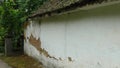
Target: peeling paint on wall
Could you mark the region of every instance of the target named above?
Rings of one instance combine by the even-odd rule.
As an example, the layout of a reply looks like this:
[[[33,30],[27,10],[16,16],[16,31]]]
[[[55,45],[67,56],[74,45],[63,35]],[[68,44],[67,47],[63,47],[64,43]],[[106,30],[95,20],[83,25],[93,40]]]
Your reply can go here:
[[[70,61],[73,61],[71,57],[68,57],[69,62]]]
[[[31,24],[27,21],[26,21],[23,26],[25,30],[27,27],[28,26]],[[26,42],[27,38],[26,40],[26,35],[24,31],[24,39]]]
[[[39,37],[38,41],[35,37],[33,37],[32,33],[29,39],[30,44],[32,44],[40,53],[41,54],[42,54],[49,58],[54,58],[52,59],[59,60],[54,57],[49,55],[49,53],[43,48],[41,48],[41,42]]]
[[[31,24],[27,21],[24,23],[24,29],[28,28],[26,27],[30,25]]]
[[[55,16],[48,18],[42,20],[41,24],[33,20],[30,24],[25,31],[25,36],[27,40],[26,42],[25,40],[25,52],[29,55],[35,58],[43,63],[46,67],[47,68],[120,68],[120,58],[119,60],[120,54],[120,46],[119,48],[120,42],[120,17],[120,4],[116,5],[114,5],[107,7],[98,8],[87,11],[78,11],[67,15]],[[57,58],[59,60],[54,60]]]
[[[38,39],[34,38],[32,34],[31,35],[29,39],[30,44],[34,45],[37,49],[38,50],[40,51],[42,49],[38,49],[42,46],[41,45],[40,39],[36,40]]]

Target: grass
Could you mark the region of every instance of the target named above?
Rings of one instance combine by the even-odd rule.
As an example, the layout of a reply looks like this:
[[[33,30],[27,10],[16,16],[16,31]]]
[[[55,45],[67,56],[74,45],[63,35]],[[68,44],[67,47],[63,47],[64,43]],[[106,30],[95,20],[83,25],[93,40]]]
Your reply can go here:
[[[8,57],[4,56],[0,56],[0,59],[7,63],[8,63],[8,65],[12,66],[14,68],[43,68],[43,67],[42,63],[39,62],[30,57],[25,55],[20,55],[22,56],[16,56],[12,57],[14,56]]]

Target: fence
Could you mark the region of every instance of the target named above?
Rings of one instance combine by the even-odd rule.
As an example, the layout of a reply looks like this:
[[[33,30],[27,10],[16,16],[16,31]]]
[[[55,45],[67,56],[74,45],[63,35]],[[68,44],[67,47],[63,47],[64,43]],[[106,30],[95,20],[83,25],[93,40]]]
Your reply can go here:
[[[4,53],[5,49],[4,46],[4,40],[0,40],[0,53]]]
[[[16,54],[18,55],[23,54],[23,37],[22,37],[18,39],[18,43],[15,45],[13,42],[13,37],[6,37],[4,40],[0,40],[0,53],[5,54],[7,56],[17,55]]]

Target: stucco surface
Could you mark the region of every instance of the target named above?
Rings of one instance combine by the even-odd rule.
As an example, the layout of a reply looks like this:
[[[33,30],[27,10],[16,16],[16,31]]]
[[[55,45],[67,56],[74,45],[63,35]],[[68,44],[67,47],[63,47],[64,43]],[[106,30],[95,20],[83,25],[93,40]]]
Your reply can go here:
[[[120,68],[120,58],[119,60],[120,54],[120,6],[119,4],[115,4],[117,5],[114,5],[103,7],[92,9],[84,11],[79,11],[68,14],[61,15],[59,16],[55,16],[43,19],[42,20],[39,24],[37,20],[30,21],[30,25],[25,29],[25,33],[26,39],[24,49],[25,47],[25,52],[29,55],[43,62],[43,63],[46,67],[47,68]],[[56,60],[53,58],[46,57],[44,54],[40,54],[38,50],[33,46],[29,43],[29,39],[28,39],[31,35],[32,34],[36,39],[40,39],[41,43],[41,48],[43,48],[52,56],[53,56],[59,60]],[[69,61],[70,58],[71,58],[72,61]],[[69,60],[68,57],[70,57]]]

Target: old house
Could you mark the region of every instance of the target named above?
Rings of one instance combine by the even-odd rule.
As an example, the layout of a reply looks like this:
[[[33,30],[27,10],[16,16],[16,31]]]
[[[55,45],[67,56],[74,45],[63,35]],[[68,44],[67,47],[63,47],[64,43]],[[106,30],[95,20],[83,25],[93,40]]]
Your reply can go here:
[[[48,0],[48,1],[44,3],[41,7],[30,16],[29,20],[25,25],[25,32],[24,49],[25,53],[29,55],[42,62],[46,67],[47,68],[120,68],[120,17],[120,0]]]

